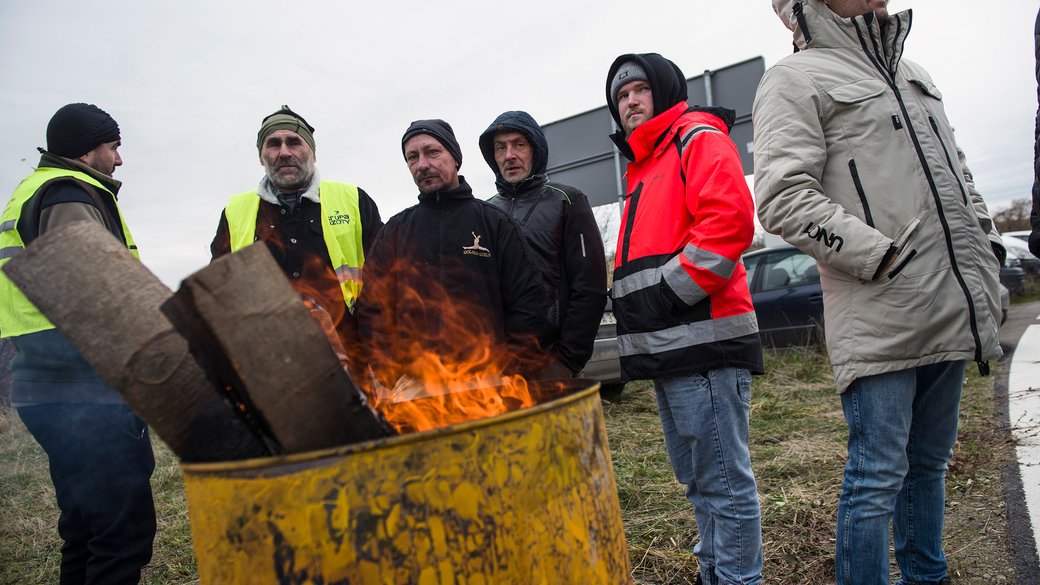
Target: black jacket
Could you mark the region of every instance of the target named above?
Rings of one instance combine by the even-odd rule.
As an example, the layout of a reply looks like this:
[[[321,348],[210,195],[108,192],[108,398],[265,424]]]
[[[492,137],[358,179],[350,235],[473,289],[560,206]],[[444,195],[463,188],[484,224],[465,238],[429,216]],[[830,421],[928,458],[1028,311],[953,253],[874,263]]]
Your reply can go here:
[[[548,181],[545,173],[548,157],[548,145],[543,132],[535,120],[525,111],[509,111],[499,116],[480,137],[479,144],[484,158],[495,174],[498,193],[488,202],[505,211],[520,224],[524,237],[535,255],[546,286],[551,293],[549,312],[550,329],[547,340],[554,357],[575,373],[581,371],[591,356],[606,300],[606,269],[604,249],[597,223],[585,194],[576,188]],[[516,185],[508,183],[502,176],[494,156],[493,141],[496,132],[514,131],[524,134],[534,149],[531,175]]]
[[[537,366],[541,338],[545,335],[546,299],[538,275],[516,225],[506,214],[485,202],[474,198],[470,187],[460,175],[461,185],[455,189],[420,195],[418,204],[390,218],[373,243],[363,270],[364,286],[357,307],[357,317],[369,364],[383,384],[392,385],[401,374],[415,374],[408,367],[426,351],[446,364],[458,364],[489,352],[509,373],[530,371]]]
[[[1029,248],[1034,255],[1040,257],[1040,110],[1038,108],[1035,125],[1034,158],[1034,183],[1032,189],[1032,208],[1030,218],[1030,222],[1032,230],[1029,239]],[[1040,12],[1038,14],[1034,29],[1035,63],[1035,74],[1038,85],[1038,100],[1040,100]]]

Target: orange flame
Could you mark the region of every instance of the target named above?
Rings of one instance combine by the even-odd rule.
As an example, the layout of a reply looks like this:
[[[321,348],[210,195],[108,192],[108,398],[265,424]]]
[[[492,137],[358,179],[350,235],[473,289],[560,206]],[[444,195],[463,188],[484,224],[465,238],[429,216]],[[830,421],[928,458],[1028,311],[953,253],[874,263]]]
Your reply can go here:
[[[397,306],[390,306],[391,294],[378,283],[366,281],[362,295],[363,303],[382,316],[374,319],[371,327],[382,334],[365,340],[366,348],[352,347],[351,340],[343,340],[339,319],[352,317],[328,307],[327,293],[294,280],[294,285],[308,303],[313,315],[322,326],[352,378],[367,395],[369,402],[399,433],[416,432],[501,414],[537,403],[526,380],[517,370],[517,363],[532,356],[518,356],[503,341],[496,338],[495,329],[482,307],[476,307],[461,299],[454,299],[442,290],[419,292],[407,289],[396,298]],[[397,279],[414,270],[407,261],[396,261],[393,269]],[[432,313],[443,327],[435,331],[429,331],[428,320]],[[436,351],[429,348],[447,343],[449,351]],[[336,279],[330,269],[329,278]]]

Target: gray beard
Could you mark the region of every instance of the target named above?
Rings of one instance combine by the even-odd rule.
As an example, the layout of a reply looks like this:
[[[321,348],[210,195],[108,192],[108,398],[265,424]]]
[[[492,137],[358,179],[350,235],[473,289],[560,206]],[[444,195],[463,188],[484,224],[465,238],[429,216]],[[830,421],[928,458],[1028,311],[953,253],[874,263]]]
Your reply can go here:
[[[268,174],[269,183],[281,192],[295,192],[305,189],[310,183],[314,175],[313,170],[305,177],[289,182],[283,180],[281,176],[276,173]]]

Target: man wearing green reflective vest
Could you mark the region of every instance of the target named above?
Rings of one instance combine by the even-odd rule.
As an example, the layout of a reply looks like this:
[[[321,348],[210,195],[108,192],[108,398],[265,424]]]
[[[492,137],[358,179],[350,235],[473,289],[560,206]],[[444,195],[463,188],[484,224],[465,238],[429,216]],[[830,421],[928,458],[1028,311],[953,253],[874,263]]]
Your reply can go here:
[[[59,583],[138,583],[142,569],[151,558],[156,521],[149,479],[155,464],[146,425],[130,411],[119,394],[105,383],[81,355],[6,277],[0,274],[0,336],[11,339],[18,352],[12,363],[13,376],[11,401],[25,425],[47,454],[59,511],[58,530],[63,541]],[[94,105],[75,103],[59,108],[47,126],[47,144],[36,170],[19,184],[0,219],[0,264],[4,263],[39,236],[70,222],[85,220],[100,223],[137,256],[137,249],[115,200],[121,184],[110,175],[121,165],[119,128],[114,119]]]
[[[256,138],[260,161],[265,170],[257,189],[232,196],[222,214],[211,248],[213,258],[236,251],[256,241],[264,241],[294,288],[315,307],[325,312],[334,324],[347,355],[353,362],[358,354],[354,306],[361,289],[361,271],[367,251],[382,225],[377,205],[365,191],[352,184],[321,180],[316,165],[314,130],[303,117],[284,106],[264,119]]]

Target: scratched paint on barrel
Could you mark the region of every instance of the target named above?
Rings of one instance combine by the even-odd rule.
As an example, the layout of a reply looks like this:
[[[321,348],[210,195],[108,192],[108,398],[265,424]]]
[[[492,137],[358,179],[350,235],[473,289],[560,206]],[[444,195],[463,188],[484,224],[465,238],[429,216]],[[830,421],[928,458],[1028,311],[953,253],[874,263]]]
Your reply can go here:
[[[528,409],[434,431],[320,453],[223,464],[185,465],[185,483],[201,583],[363,584],[480,585],[499,584],[630,583],[629,563],[597,387]]]

